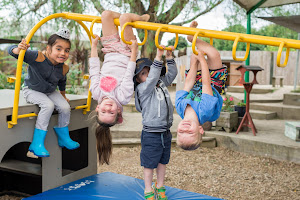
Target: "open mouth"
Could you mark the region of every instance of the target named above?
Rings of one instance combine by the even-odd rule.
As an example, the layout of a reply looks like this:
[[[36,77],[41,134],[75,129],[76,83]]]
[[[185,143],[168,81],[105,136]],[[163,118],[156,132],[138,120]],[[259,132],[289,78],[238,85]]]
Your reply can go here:
[[[191,123],[187,121],[183,121],[182,125],[187,126],[191,126]]]

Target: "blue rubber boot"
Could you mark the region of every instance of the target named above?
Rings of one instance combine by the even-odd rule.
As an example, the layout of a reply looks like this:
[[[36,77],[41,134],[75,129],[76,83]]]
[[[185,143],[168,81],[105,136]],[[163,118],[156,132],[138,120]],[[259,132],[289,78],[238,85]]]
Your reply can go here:
[[[32,142],[30,146],[29,147],[29,151],[33,153],[35,155],[39,157],[49,157],[50,155],[49,153],[44,146],[44,142],[47,132],[47,131],[42,130],[35,128]]]
[[[80,147],[79,143],[74,141],[70,138],[69,133],[68,126],[64,127],[60,127],[62,128],[56,127],[54,127],[54,129],[58,137],[58,145],[63,148],[64,147],[65,147],[70,150],[76,149]]]

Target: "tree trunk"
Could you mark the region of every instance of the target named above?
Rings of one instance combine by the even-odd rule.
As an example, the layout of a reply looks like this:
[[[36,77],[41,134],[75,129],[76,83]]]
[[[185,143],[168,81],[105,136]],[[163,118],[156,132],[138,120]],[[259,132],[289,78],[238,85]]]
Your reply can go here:
[[[141,53],[141,57],[146,57],[152,60],[154,60],[155,56],[156,56],[157,48],[155,45],[155,36],[156,32],[152,31],[148,31],[148,37],[146,42],[145,45],[142,46]],[[163,33],[162,32],[159,36],[158,40],[159,44],[160,44],[162,37]],[[140,37],[140,40],[143,41],[144,37]],[[139,35],[141,35],[140,33]]]

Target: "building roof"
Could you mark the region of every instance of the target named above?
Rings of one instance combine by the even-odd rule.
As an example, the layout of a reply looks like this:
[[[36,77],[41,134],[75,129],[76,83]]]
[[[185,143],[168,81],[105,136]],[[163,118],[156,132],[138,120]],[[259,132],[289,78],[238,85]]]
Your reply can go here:
[[[266,8],[278,6],[285,5],[289,4],[300,3],[300,0],[266,0],[263,4],[258,7],[261,8]],[[243,8],[248,11],[253,7],[258,4],[261,0],[232,0],[241,6]]]
[[[274,23],[285,27],[295,31],[299,33],[300,33],[300,15],[295,15],[297,16],[288,16],[270,17],[257,17],[268,21],[269,21]]]

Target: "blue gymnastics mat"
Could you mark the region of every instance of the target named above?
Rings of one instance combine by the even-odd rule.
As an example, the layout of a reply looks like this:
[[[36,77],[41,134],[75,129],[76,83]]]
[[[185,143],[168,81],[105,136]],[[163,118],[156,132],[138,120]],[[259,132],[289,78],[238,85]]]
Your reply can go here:
[[[142,180],[127,176],[109,172],[104,172],[99,174],[93,175],[64,185],[44,192],[31,197],[25,198],[25,200],[37,200],[35,199],[44,200],[112,200],[116,199],[129,200],[144,200],[144,181]],[[169,200],[209,200],[221,200],[218,198],[212,197],[197,193],[195,193],[170,187],[166,187],[166,194]]]

